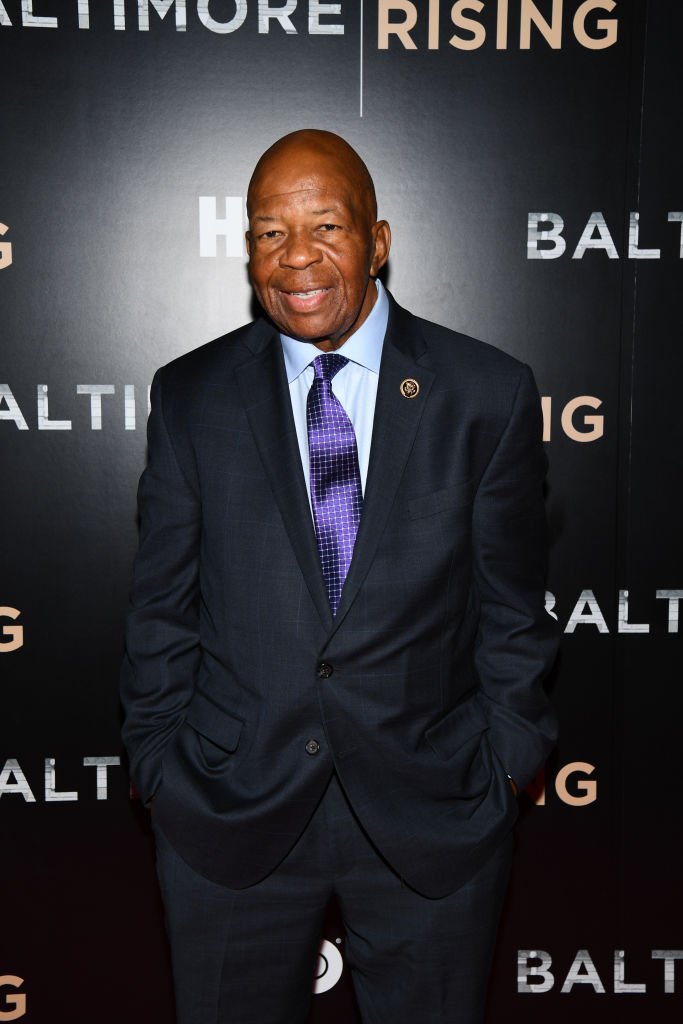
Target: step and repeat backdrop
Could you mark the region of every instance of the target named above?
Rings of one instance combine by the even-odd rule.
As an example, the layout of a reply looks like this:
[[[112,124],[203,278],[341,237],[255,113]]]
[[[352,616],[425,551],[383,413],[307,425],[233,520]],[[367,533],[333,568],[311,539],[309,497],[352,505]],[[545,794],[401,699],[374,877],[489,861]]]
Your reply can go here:
[[[365,157],[377,184],[380,214],[392,224],[395,242],[385,281],[398,300],[416,313],[492,343],[533,365],[541,391],[548,470],[547,505],[552,537],[546,606],[563,630],[562,652],[549,686],[561,720],[560,744],[532,788],[523,794],[514,873],[495,962],[488,1020],[492,1022],[679,1022],[683,1008],[681,601],[681,454],[683,163],[680,123],[682,13],[678,5],[642,0],[134,0],[1,0],[0,5],[0,319],[0,427],[2,502],[0,598],[0,817],[1,824],[0,1021],[173,1024],[173,999],[147,814],[130,791],[121,745],[117,679],[136,527],[135,488],[144,463],[149,384],[155,367],[251,319],[253,307],[245,269],[243,196],[254,162],[277,137],[300,127],[321,127],[343,134]],[[344,961],[344,931],[332,905],[322,939],[311,1024],[353,1024],[358,1018]]]

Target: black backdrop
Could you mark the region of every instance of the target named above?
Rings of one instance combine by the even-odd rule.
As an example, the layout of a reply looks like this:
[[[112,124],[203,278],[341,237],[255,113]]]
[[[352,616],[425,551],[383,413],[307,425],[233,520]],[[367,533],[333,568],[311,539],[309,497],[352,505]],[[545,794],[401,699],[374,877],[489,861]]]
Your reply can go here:
[[[493,0],[451,3],[270,1],[3,0],[0,4],[1,117],[0,244],[2,506],[0,788],[2,907],[0,922],[0,1021],[171,1024],[172,996],[146,814],[130,795],[120,750],[117,675],[135,528],[135,484],[144,462],[148,383],[157,365],[249,319],[250,299],[242,250],[242,197],[259,152],[287,131],[310,125],[338,131],[362,152],[377,181],[380,210],[395,232],[387,284],[412,311],[487,340],[532,364],[544,399],[551,551],[548,604],[564,629],[563,649],[551,686],[563,727],[559,744],[535,790],[524,795],[515,869],[494,972],[489,1021],[679,1021],[683,988],[681,769],[678,605],[683,593],[679,408],[683,191],[680,121],[680,5],[632,0]],[[343,964],[344,933],[331,907],[313,1022],[351,1024],[356,1017]]]

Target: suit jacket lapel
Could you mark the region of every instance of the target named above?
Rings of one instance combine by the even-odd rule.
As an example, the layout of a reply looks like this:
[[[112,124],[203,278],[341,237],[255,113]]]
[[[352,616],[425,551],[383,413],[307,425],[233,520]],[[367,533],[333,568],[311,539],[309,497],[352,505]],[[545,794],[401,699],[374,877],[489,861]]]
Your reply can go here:
[[[254,356],[236,369],[239,388],[262,461],[311,596],[330,638],[339,627],[357,595],[372,562],[402,477],[434,378],[425,344],[411,316],[391,299],[390,317],[383,349],[363,510],[351,564],[336,617],[332,617],[321,568],[301,463],[282,351],[275,330],[262,320],[258,322],[246,340]],[[420,393],[414,398],[404,398],[400,384],[407,379],[417,380]]]
[[[259,321],[246,341],[255,356],[236,369],[238,384],[255,440],[290,540],[315,606],[326,629],[332,626],[332,617],[321,569],[294,422],[282,351],[277,333],[263,321]]]
[[[368,472],[362,514],[352,560],[332,628],[332,633],[336,632],[358,593],[372,562],[404,471],[435,375],[429,367],[430,362],[424,341],[417,329],[413,317],[392,300],[389,320],[382,355]],[[405,398],[400,385],[408,378],[419,383],[419,394],[413,398]]]

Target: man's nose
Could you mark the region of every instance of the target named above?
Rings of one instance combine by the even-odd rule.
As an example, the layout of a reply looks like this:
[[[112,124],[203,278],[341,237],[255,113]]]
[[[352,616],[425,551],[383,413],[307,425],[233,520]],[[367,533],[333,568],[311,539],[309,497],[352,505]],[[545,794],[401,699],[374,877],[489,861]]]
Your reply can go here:
[[[302,270],[322,260],[322,254],[312,238],[304,232],[293,232],[288,237],[280,253],[279,261],[281,266]]]

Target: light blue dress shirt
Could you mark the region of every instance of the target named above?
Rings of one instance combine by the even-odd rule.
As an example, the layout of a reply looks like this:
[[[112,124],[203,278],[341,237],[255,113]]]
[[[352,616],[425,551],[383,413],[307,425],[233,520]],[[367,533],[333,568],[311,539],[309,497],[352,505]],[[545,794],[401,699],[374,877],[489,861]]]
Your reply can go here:
[[[333,377],[332,390],[351,420],[356,436],[362,489],[365,493],[382,348],[388,320],[389,306],[387,295],[381,283],[376,279],[377,299],[367,319],[337,351],[350,361]],[[321,352],[310,342],[301,341],[281,334],[285,365],[303,470],[310,503],[310,465],[306,410],[308,393],[314,378],[314,372],[311,363]]]

